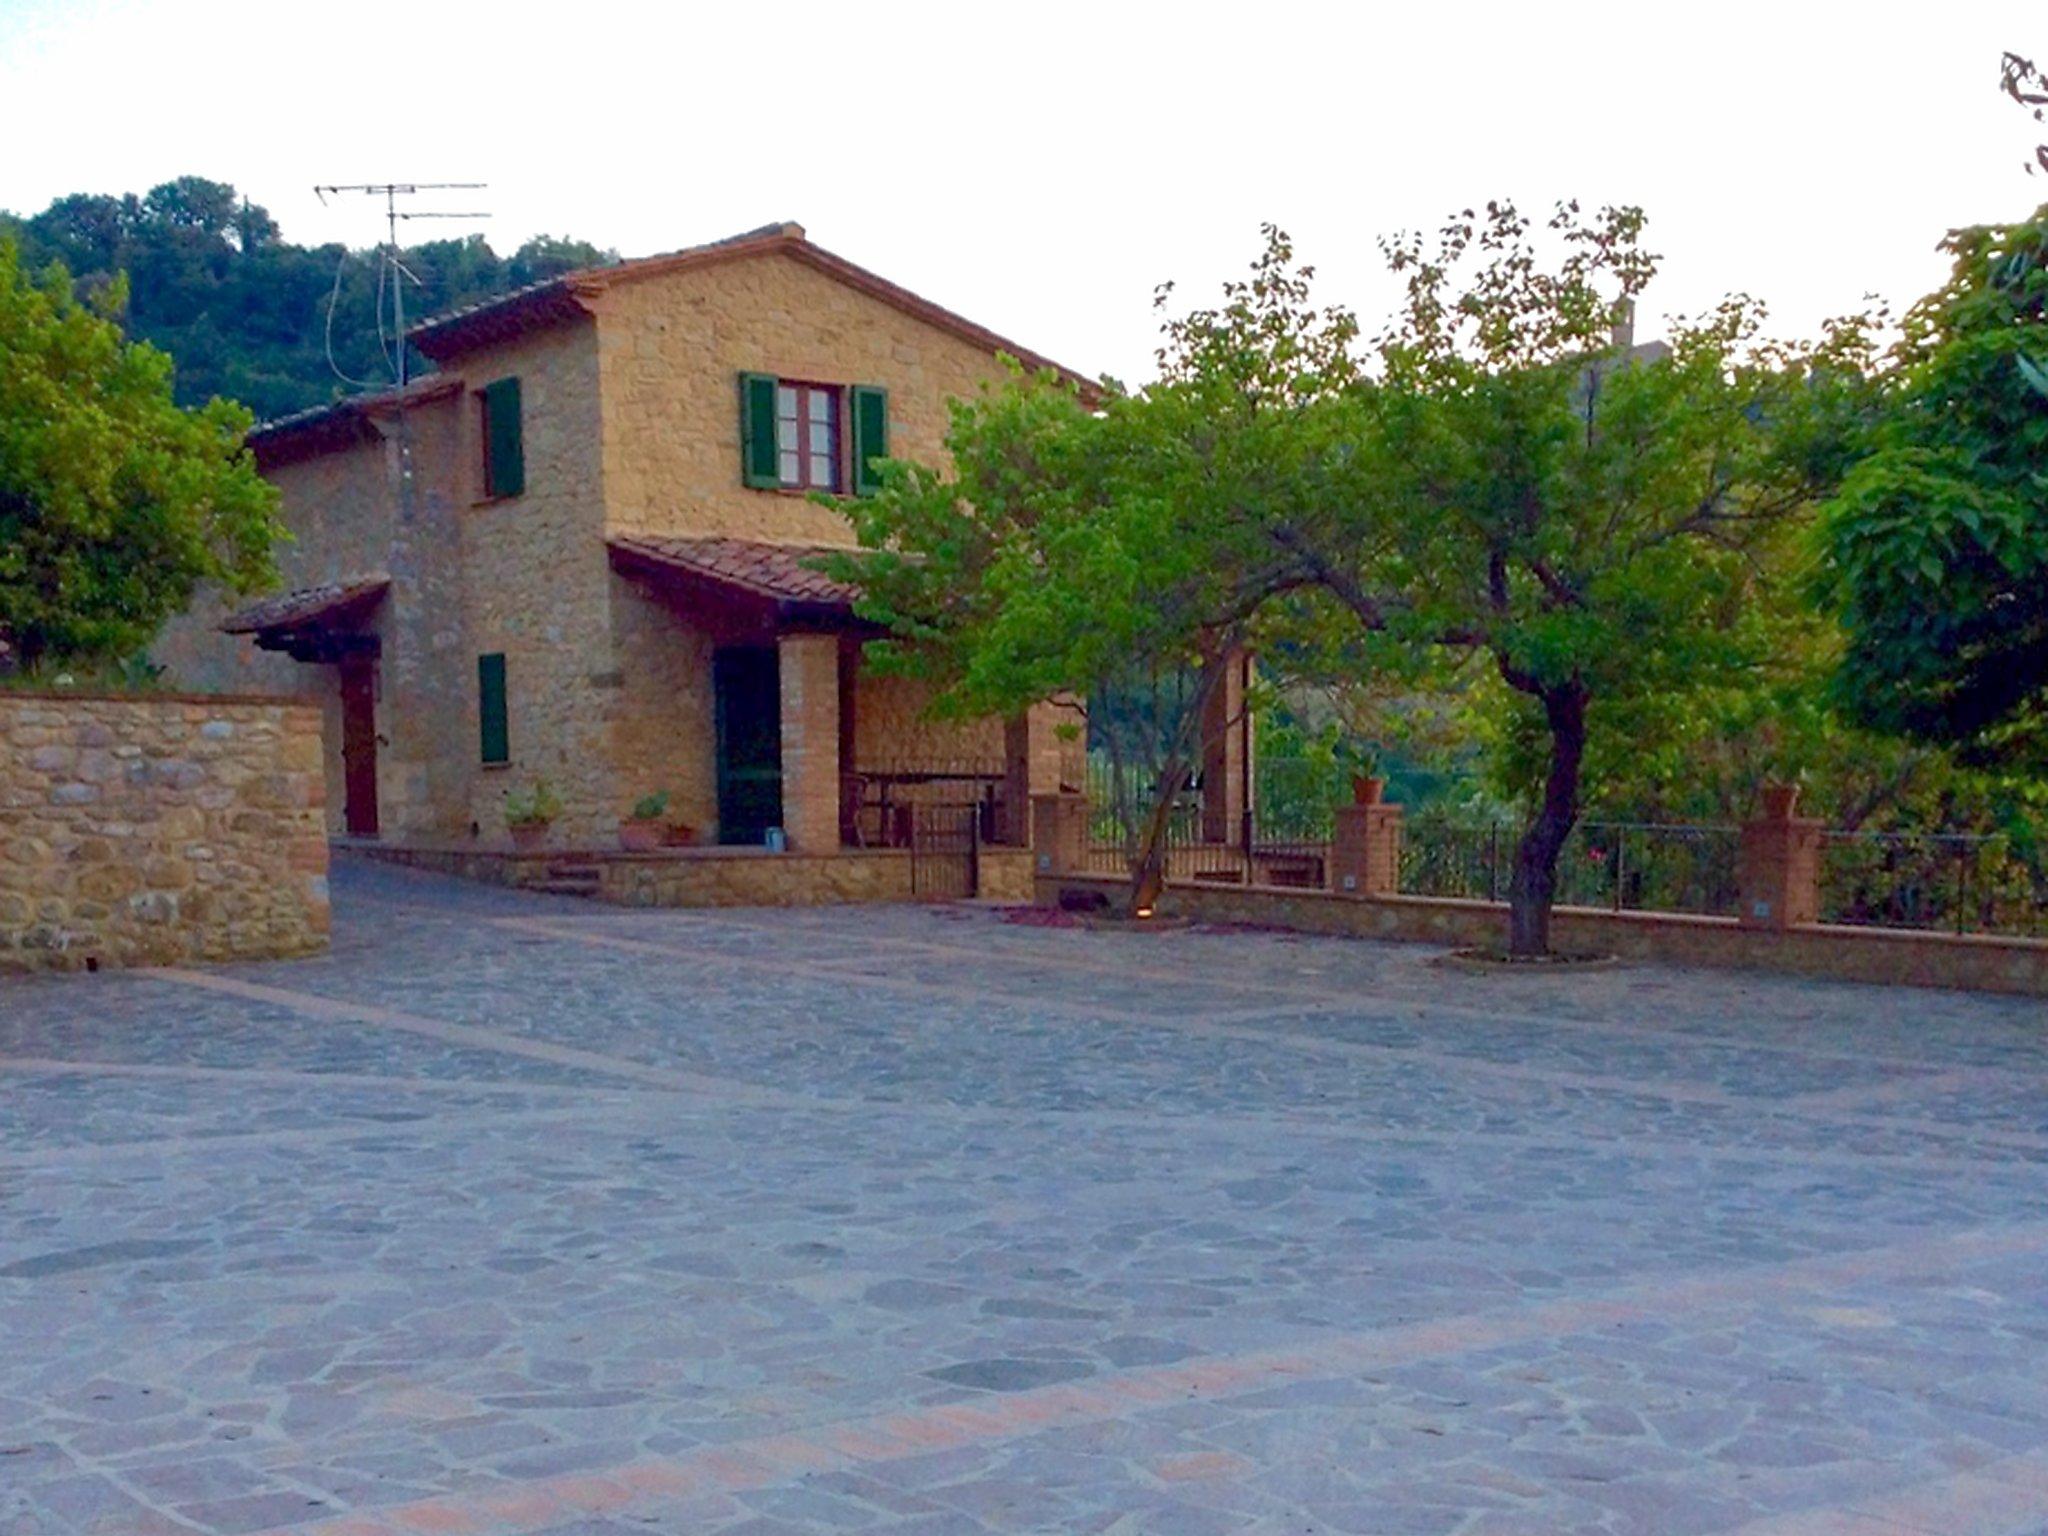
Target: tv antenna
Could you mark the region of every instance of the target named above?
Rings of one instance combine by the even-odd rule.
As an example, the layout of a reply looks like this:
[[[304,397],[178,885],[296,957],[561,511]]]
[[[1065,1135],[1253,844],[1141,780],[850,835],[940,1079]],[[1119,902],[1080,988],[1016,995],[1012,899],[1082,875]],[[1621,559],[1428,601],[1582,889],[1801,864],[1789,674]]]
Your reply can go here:
[[[488,183],[462,183],[385,182],[346,184],[319,184],[312,189],[324,207],[330,195],[359,194],[384,198],[388,238],[379,256],[391,295],[393,328],[396,340],[395,360],[386,354],[398,387],[394,403],[398,447],[401,519],[409,518],[411,512],[413,473],[404,394],[409,378],[403,290],[407,280],[419,285],[420,279],[404,265],[397,233],[401,221],[428,219],[485,219],[491,216],[483,211],[424,210],[400,207],[399,200],[426,192],[484,190]],[[381,346],[383,320],[381,291],[387,284],[381,281],[377,320]],[[333,302],[330,298],[329,329],[331,334]]]
[[[440,183],[388,182],[384,183],[333,184],[316,185],[313,190],[324,207],[329,194],[339,195],[352,193],[383,197],[386,203],[387,239],[382,256],[388,265],[397,355],[393,369],[401,393],[408,381],[403,294],[404,283],[409,280],[418,285],[419,279],[403,265],[398,238],[399,221],[423,219],[485,219],[491,216],[483,211],[420,210],[400,207],[398,200],[427,191],[484,190],[488,183]]]

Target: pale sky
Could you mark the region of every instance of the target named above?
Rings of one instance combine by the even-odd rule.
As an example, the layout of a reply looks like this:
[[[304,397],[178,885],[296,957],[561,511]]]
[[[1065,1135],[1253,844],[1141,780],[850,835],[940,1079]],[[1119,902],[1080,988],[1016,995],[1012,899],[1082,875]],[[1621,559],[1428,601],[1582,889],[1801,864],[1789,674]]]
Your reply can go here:
[[[1840,4],[1600,4],[1234,5],[808,3],[360,4],[219,0],[0,0],[0,207],[27,214],[67,191],[137,192],[184,172],[232,182],[271,211],[291,240],[381,240],[380,208],[364,199],[322,209],[314,182],[484,180],[490,190],[417,206],[488,208],[487,222],[411,226],[419,239],[476,228],[503,254],[541,230],[645,255],[792,218],[823,246],[1085,372],[1149,377],[1158,280],[1203,298],[1256,254],[1261,220],[1278,221],[1321,271],[1321,299],[1356,306],[1370,334],[1392,299],[1374,237],[1501,195],[1540,211],[1558,197],[1642,203],[1665,273],[1645,298],[1644,335],[1664,312],[1698,312],[1735,288],[1769,300],[1778,334],[1801,334],[1875,290],[1903,305],[1941,279],[1935,242],[1950,225],[2016,217],[2048,198],[2048,180],[2023,174],[2034,125],[1994,88],[2001,49],[2048,58],[2048,6],[2037,0]]]

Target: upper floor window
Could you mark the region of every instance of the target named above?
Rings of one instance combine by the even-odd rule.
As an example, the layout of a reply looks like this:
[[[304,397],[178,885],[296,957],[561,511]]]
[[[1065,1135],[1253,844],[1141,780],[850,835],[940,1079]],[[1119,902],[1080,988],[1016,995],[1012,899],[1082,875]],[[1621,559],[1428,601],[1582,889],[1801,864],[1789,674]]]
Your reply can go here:
[[[837,387],[783,380],[778,382],[776,392],[776,439],[779,481],[783,488],[835,492],[842,490],[840,442],[841,391]]]
[[[879,487],[875,464],[888,454],[887,392],[878,386],[829,384],[744,372],[739,376],[742,483],[753,488],[867,495]]]
[[[480,392],[483,496],[488,500],[524,494],[523,433],[520,379],[509,377],[487,384]]]

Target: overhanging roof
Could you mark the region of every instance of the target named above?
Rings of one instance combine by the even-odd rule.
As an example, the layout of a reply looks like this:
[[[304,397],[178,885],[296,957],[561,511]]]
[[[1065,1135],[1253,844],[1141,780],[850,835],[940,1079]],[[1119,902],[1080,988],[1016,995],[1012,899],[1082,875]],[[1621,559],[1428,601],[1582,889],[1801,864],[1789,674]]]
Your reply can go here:
[[[860,590],[812,567],[821,554],[850,552],[818,546],[787,545],[725,537],[682,537],[620,532],[606,539],[613,561],[622,568],[703,592],[715,599],[769,617],[782,624],[818,623],[841,628],[857,622],[853,607]]]
[[[374,420],[403,408],[412,408],[451,396],[461,389],[461,380],[454,378],[430,377],[407,386],[403,391],[393,389],[351,397],[257,425],[245,439],[263,468],[377,439]]]
[[[221,621],[219,628],[228,634],[253,634],[260,648],[285,651],[302,660],[333,660],[341,651],[367,648],[375,637],[360,634],[360,626],[385,595],[391,583],[386,575],[370,574],[299,589],[261,599],[236,610]]]

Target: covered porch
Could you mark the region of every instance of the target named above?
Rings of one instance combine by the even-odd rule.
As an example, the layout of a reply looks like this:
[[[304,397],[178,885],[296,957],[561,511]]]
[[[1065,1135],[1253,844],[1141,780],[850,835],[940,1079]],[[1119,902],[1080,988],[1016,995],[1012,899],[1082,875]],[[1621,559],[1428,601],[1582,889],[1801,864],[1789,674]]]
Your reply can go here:
[[[1044,705],[1010,719],[940,723],[923,717],[924,691],[912,680],[874,675],[863,665],[862,647],[882,632],[855,613],[856,590],[815,568],[819,549],[730,538],[615,534],[607,540],[611,564],[639,600],[659,607],[661,618],[638,617],[622,624],[622,651],[648,676],[685,645],[692,647],[701,729],[667,739],[699,759],[683,765],[710,842],[735,850],[780,842],[796,854],[964,845],[1022,849],[1030,842],[1030,797],[1062,787],[1057,711]],[[623,773],[660,750],[647,732],[627,729],[619,743]],[[649,623],[667,623],[689,632],[647,640]],[[689,676],[668,683],[673,694],[691,693]]]
[[[339,778],[339,797],[330,786],[329,802],[341,806],[340,831],[351,837],[375,837],[381,832],[376,705],[383,646],[379,625],[392,581],[377,571],[265,598],[227,614],[218,627],[225,634],[249,637],[259,651],[278,653],[297,663],[332,669],[332,681],[315,690],[327,716],[327,778]]]

